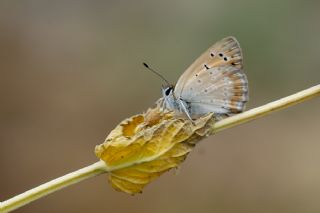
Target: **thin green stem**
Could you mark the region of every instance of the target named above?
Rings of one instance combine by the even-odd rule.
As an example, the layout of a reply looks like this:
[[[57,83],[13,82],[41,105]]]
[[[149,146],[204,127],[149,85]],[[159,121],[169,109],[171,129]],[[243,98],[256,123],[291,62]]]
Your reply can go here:
[[[45,183],[23,193],[16,196],[5,201],[0,203],[0,213],[9,212],[27,204],[31,202],[61,189],[79,182],[84,180],[98,175],[107,172],[108,169],[106,165],[102,160],[91,165],[70,173],[58,178]]]
[[[244,112],[228,118],[222,120],[216,123],[213,127],[214,132],[218,132],[238,125],[244,123],[248,122],[267,115],[273,112],[281,110],[297,104],[316,97],[320,95],[320,85],[315,86],[294,94],[264,105]]]
[[[79,182],[86,179],[111,171],[111,170],[102,160],[91,165],[48,182],[23,193],[0,203],[0,213],[8,212],[14,210],[31,202],[47,195],[61,189]],[[247,111],[242,113],[220,121],[216,123],[213,127],[214,132],[218,132],[232,127],[264,116],[276,111],[280,110],[305,101],[309,99],[314,98],[320,95],[320,85],[318,85],[302,91],[292,95],[256,108]]]

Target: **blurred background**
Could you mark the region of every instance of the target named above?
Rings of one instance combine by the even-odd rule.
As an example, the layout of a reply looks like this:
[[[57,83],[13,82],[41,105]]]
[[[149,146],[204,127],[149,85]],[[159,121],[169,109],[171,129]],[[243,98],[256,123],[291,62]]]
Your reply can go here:
[[[250,97],[248,108],[252,108],[320,83],[320,45],[319,38],[320,2],[292,0],[274,1],[185,0],[91,1],[80,0],[76,1],[0,1],[0,8],[0,164],[0,200],[2,201],[47,181],[96,162],[94,151],[95,145],[102,143],[108,133],[123,119],[146,110],[160,97],[161,80],[144,68],[141,63],[146,62],[166,76],[171,82],[175,82],[188,65],[213,43],[226,36],[232,35],[238,38],[244,52],[245,68],[249,81]],[[222,132],[200,143],[177,172],[169,172],[150,184],[141,195],[131,196],[117,192],[107,183],[105,175],[90,179],[36,201],[15,212],[156,212],[185,212],[256,212],[291,212],[320,212],[320,164],[319,98],[299,105],[249,123]]]

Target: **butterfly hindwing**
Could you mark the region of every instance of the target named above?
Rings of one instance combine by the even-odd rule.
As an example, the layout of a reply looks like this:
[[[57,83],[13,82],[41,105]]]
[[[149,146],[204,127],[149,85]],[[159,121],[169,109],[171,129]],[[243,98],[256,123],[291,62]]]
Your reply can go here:
[[[190,81],[190,85],[186,86],[185,89],[184,94],[181,98],[189,104],[190,113],[195,115],[200,114],[204,114],[209,112],[213,112],[219,114],[232,114],[240,112],[244,110],[244,106],[248,99],[248,84],[247,79],[244,73],[240,70],[238,68],[226,65],[227,66],[222,66],[213,68],[201,73],[197,76],[193,77]]]

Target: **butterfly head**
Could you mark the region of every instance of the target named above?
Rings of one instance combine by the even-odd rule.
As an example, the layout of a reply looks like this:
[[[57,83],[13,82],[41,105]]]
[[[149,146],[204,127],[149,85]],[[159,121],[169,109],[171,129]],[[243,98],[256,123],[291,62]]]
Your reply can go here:
[[[172,85],[165,85],[167,86],[163,86],[162,89],[162,93],[164,98],[171,96],[173,96],[174,86]]]
[[[158,72],[149,67],[150,66],[145,63],[142,64],[149,70],[158,76],[165,82],[165,86],[162,87],[162,92],[164,103],[164,107],[170,110],[173,110],[176,106],[176,99],[174,95],[174,90],[175,86],[171,84]]]
[[[176,88],[172,85],[167,85],[163,87],[162,88],[162,94],[165,108],[169,110],[172,110],[177,109],[177,103],[176,98],[174,94],[174,88]]]

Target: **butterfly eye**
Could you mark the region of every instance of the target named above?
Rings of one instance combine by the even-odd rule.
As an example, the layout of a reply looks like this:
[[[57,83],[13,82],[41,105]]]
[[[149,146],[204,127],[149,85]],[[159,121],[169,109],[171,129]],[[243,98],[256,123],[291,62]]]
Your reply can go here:
[[[172,87],[168,87],[165,91],[165,95],[168,96],[169,96],[171,91],[172,91]]]

